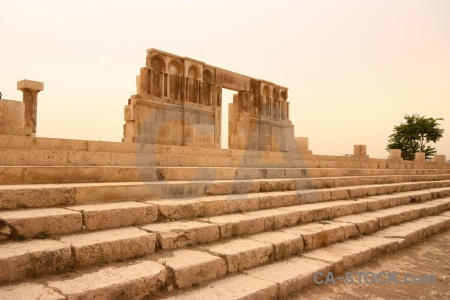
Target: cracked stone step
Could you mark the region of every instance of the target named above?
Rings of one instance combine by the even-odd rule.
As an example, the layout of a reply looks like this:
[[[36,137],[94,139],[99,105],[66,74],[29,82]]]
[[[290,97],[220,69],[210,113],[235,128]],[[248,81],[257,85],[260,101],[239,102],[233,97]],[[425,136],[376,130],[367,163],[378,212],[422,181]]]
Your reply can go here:
[[[156,233],[159,246],[163,249],[172,249],[187,246],[192,246],[197,244],[201,244],[216,241],[220,238],[218,225],[195,221],[177,221],[179,222],[157,223],[144,226],[141,228],[146,231]]]
[[[370,260],[373,256],[373,252],[371,248],[364,246],[356,244],[350,244],[346,242],[331,245],[324,248],[314,250],[303,254],[303,257],[314,259],[332,264],[331,272],[341,273],[346,269],[352,266],[357,265],[366,261]]]
[[[281,230],[284,232],[303,237],[305,249],[310,250],[322,247],[338,241],[342,241],[354,237],[359,236],[359,233],[355,224],[337,222],[329,221],[325,221],[317,223],[312,223],[304,225],[289,228]]]
[[[58,273],[72,270],[73,264],[70,245],[62,243],[58,241],[50,240],[32,240],[21,242],[12,242],[0,244],[0,282],[8,282],[28,277],[38,277],[42,275]]]
[[[329,271],[336,273],[341,273],[346,269],[382,255],[399,250],[403,238],[388,238],[376,236],[365,236],[355,239],[350,239],[340,243],[336,243],[329,246],[304,253],[299,257],[294,257],[281,261],[277,261],[267,265],[259,266],[249,269],[243,271],[243,275],[232,276],[227,278],[220,279],[198,289],[185,292],[177,295],[173,295],[166,299],[201,299],[210,297],[222,299],[228,299],[227,296],[230,295],[230,299],[265,299],[262,294],[256,295],[244,292],[233,294],[235,290],[227,283],[232,278],[239,278],[239,282],[250,282],[254,279],[264,280],[264,282],[276,284],[276,294],[272,294],[268,295],[268,299],[283,299],[291,293],[304,288],[313,283],[315,273],[320,271],[323,275],[318,277],[319,280],[323,279]],[[442,230],[450,228],[447,222],[449,217],[441,215],[432,218],[430,217],[422,218],[418,221],[424,222],[423,226],[430,227],[437,226]],[[405,223],[399,226],[409,227],[413,228],[416,226],[413,221]],[[423,228],[416,228],[412,230],[420,232]]]
[[[292,250],[279,250],[280,244],[286,249],[292,248],[298,250],[292,252],[300,253],[298,249],[302,249],[298,244],[294,244],[289,238],[283,239],[283,234],[296,237],[299,243],[304,235],[307,247],[316,248],[343,239],[360,235],[373,233],[380,229],[380,220],[376,217],[370,217],[363,214],[354,214],[360,211],[347,210],[349,215],[332,219],[332,221],[327,220],[335,215],[332,208],[334,204],[338,207],[347,204],[352,207],[353,202],[343,201],[336,201],[337,203],[321,203],[298,206],[308,208],[303,211],[305,216],[318,215],[314,220],[305,220],[306,225],[297,226],[299,218],[295,217],[285,230],[273,232],[267,230],[279,230],[272,219],[277,219],[280,214],[285,214],[285,210],[275,209],[263,210],[252,213],[250,218],[247,214],[238,214],[199,219],[203,222],[193,221],[182,221],[163,223],[155,223],[141,228],[157,234],[158,242],[163,249],[172,249],[185,246],[191,246],[234,236],[241,236],[249,234],[256,234],[244,238],[253,239],[257,236],[267,236],[271,238],[259,241],[270,242],[274,245],[275,257],[281,257],[278,253]],[[385,217],[407,214],[425,209],[415,204],[413,205],[405,205],[400,212],[395,209],[386,209],[380,212]],[[444,207],[450,200],[446,198],[431,201],[425,205],[431,208],[426,215],[442,213]],[[411,213],[410,216],[417,219],[421,214]],[[406,218],[401,218],[395,222],[405,222]],[[323,209],[327,214],[318,214]],[[322,222],[310,223],[322,220]],[[279,242],[278,246],[274,241]]]
[[[25,300],[30,299],[53,300],[62,300],[66,299],[66,297],[52,289],[42,284],[32,283],[28,283],[26,282],[18,285],[6,286],[0,287],[0,294],[3,300]]]
[[[95,230],[115,228],[136,225],[140,225],[152,223],[157,220],[158,212],[157,206],[138,202],[116,202],[118,203],[98,204],[76,206],[66,207],[69,209],[82,213],[84,220],[84,224],[87,230]]]
[[[69,299],[141,299],[155,295],[159,295],[164,288],[167,276],[167,272],[164,266],[152,261],[144,260],[118,264],[100,269],[86,271],[79,273],[73,273],[69,274],[69,278],[52,280],[48,281],[47,285],[52,288],[57,290]]]
[[[263,300],[276,299],[277,295],[277,284],[246,275],[240,274],[210,283],[204,287],[194,290],[185,292],[181,294],[165,298],[167,300],[173,300],[177,299],[192,300],[217,299],[226,300],[246,299],[251,300]]]
[[[389,226],[416,219],[420,217],[441,213],[445,210],[449,209],[448,203],[449,202],[445,201],[434,200],[429,203],[423,204],[412,204],[389,208],[373,212],[369,212],[361,213],[360,216],[372,218],[377,218],[379,221],[379,227],[384,228]]]
[[[252,240],[244,239],[235,239],[225,242],[221,242],[210,245],[197,247],[200,249],[207,251],[212,254],[222,257],[226,262],[227,266],[227,270],[229,273],[233,273],[241,271],[245,269],[271,261],[273,258],[273,247],[271,244]]]
[[[271,232],[266,232],[254,235],[248,236],[247,239],[261,242],[273,245],[273,258],[276,260],[284,259],[285,258],[299,254],[303,251],[304,247],[304,242],[302,236],[297,235],[279,231],[275,231]]]
[[[244,271],[244,273],[252,277],[277,284],[277,295],[278,299],[284,299],[293,292],[297,291],[301,287],[305,287],[314,283],[313,279],[315,273],[320,272],[325,275],[331,270],[331,264],[324,262],[302,257],[294,257],[287,260],[271,264],[266,266],[258,267]],[[321,277],[317,277],[318,281],[322,279]]]
[[[336,243],[323,248],[304,253],[300,258],[313,260],[324,263],[320,266],[323,270],[324,265],[333,272],[341,272],[347,268],[388,252],[395,251],[407,240],[408,235],[412,236],[411,231],[417,232],[420,239],[430,234],[450,228],[450,216],[446,213],[437,216],[422,218],[416,221],[404,223],[393,227],[400,228],[399,232],[407,232],[406,239],[395,235],[389,235],[385,237],[374,235],[346,241],[342,243]],[[227,263],[228,272],[230,272],[230,264],[238,270],[244,270],[264,263],[271,260],[269,252],[273,251],[273,245],[269,243],[269,248],[264,251],[265,242],[250,241],[242,239],[198,248],[208,250],[215,254],[210,256],[202,252],[194,254],[190,251],[199,252],[194,250],[180,250],[169,253],[161,253],[150,258],[163,260],[159,266],[164,263],[169,271],[178,268],[182,275],[178,276],[182,286],[196,285],[206,280],[211,276],[219,279],[207,286],[215,285],[220,286],[229,278],[220,279],[224,272],[220,271],[208,275],[201,271],[209,268],[202,266],[203,261],[219,261],[215,255],[222,257]],[[77,282],[86,283],[80,279],[86,274],[92,274],[99,271],[90,270],[80,273],[73,273],[76,278],[65,280],[56,280],[57,284],[52,284],[53,280],[49,280],[49,286],[57,289],[68,295],[77,295],[77,297],[86,297],[85,295],[109,295],[104,297],[116,296],[115,291],[123,291],[124,282],[97,286],[94,279],[87,288],[79,288],[79,293],[73,291],[73,287]],[[291,273],[287,276],[277,276],[275,295],[281,295],[292,289],[292,282],[301,282],[305,272],[304,268],[298,268],[299,273]],[[266,276],[265,280],[275,282],[274,278],[268,275],[274,275],[282,269],[262,272],[261,270],[280,267],[286,270],[285,261],[280,263],[276,262],[270,265],[253,268],[244,272],[250,276]],[[149,284],[147,288],[142,290],[141,293],[155,293],[154,284]],[[203,288],[181,295],[204,295]],[[155,286],[161,287],[164,283],[173,284],[165,279]],[[243,247],[250,250],[243,255],[238,250]],[[107,267],[99,272],[109,268],[117,271],[119,269],[116,264],[114,267]],[[104,294],[106,290],[110,290],[113,285],[113,294]],[[189,274],[198,274],[183,282],[181,278],[190,278]],[[189,257],[193,257],[192,264],[187,262]],[[217,270],[223,270],[223,268],[218,267]],[[176,252],[180,255],[172,255]],[[129,286],[131,290],[135,286]],[[90,287],[96,285],[94,289]]]
[[[166,252],[150,258],[165,266],[173,276],[175,285],[178,288],[190,287],[209,280],[224,276],[227,271],[227,264],[223,259],[217,256],[204,252],[192,250],[178,250],[170,252]]]
[[[5,226],[9,232],[10,238],[15,239],[20,239],[43,238],[54,235],[59,235],[71,233],[81,230],[82,226],[82,217],[81,213],[61,208],[39,208],[37,209],[32,209],[12,211],[0,211],[0,229]]]
[[[72,247],[72,249],[76,268],[84,268],[93,265],[103,265],[111,262],[144,256],[155,252],[156,240],[156,234],[147,232],[133,227],[126,228],[114,229],[103,231],[65,236],[60,239],[60,241]]]
[[[424,238],[430,235],[450,228],[450,217],[446,211],[444,214],[422,218],[418,220],[394,226],[391,226],[383,230],[374,233],[374,236],[389,238],[399,241],[400,248],[403,248]]]

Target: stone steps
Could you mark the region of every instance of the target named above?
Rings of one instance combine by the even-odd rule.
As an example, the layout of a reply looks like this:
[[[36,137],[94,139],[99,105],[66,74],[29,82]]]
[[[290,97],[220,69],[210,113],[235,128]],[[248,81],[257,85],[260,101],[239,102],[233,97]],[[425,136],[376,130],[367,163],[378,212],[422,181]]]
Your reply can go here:
[[[372,236],[366,236],[349,240],[305,253],[301,255],[263,266],[259,266],[203,285],[198,288],[185,290],[181,294],[178,290],[163,299],[258,299],[284,299],[290,294],[314,284],[314,275],[319,272],[325,276],[316,276],[317,280],[324,282],[326,274],[331,271],[335,277],[352,267],[378,257],[384,254],[396,251],[424,238],[450,228],[450,213],[432,217],[422,218],[416,221],[409,222],[387,228]]]
[[[192,154],[143,152],[102,152],[58,150],[12,149],[0,149],[0,166],[81,166],[86,167],[90,166],[131,167],[224,167],[247,168],[346,168],[360,169],[362,168],[379,169],[449,169],[445,164],[438,164],[430,162],[418,162],[398,160],[391,160],[366,158],[316,155],[293,156],[286,153],[284,157],[275,152],[269,152],[270,156],[266,157],[264,152],[257,152],[238,154],[231,152],[225,155],[220,155],[220,152],[206,155]]]
[[[440,169],[362,169],[340,168],[247,168],[225,167],[145,167],[113,166],[19,166],[0,166],[0,185],[15,184],[73,183],[127,182],[146,181],[180,181],[193,180],[197,181],[206,180],[235,180],[258,179],[301,178],[336,177],[359,176],[408,176],[412,175],[423,176],[437,175],[450,176],[450,170]]]
[[[44,298],[55,299],[138,299],[154,297],[225,299],[281,299],[312,282],[312,273],[317,270],[339,272],[350,266],[398,249],[439,231],[450,228],[450,169],[449,164],[293,153],[267,152],[190,147],[36,138],[0,135],[0,298],[16,299],[19,295],[28,299]]]
[[[448,168],[444,166],[429,162],[391,161],[382,159],[310,154],[300,153],[275,152],[212,148],[168,145],[136,144],[128,143],[48,138],[35,138],[26,136],[0,135],[0,165],[45,165],[51,163],[50,165],[69,165],[64,162],[74,165],[80,164],[85,165],[113,166],[119,164],[131,166],[136,166],[136,162],[140,162],[141,158],[145,161],[154,161],[154,159],[144,159],[144,157],[161,155],[167,157],[166,162],[170,164],[173,156],[177,156],[193,164],[185,166],[202,166],[202,157],[231,158],[240,158],[240,162],[244,159],[255,158],[259,159],[259,164],[254,167],[260,167],[269,159],[278,159],[282,161],[288,161],[287,167],[293,166],[290,162],[299,160],[307,162],[307,165],[299,167],[344,167],[347,162],[353,168],[401,168],[407,169],[412,168],[420,169],[427,168]],[[244,163],[238,163],[235,167],[244,167]],[[228,160],[225,167],[229,167],[232,161]],[[80,159],[91,162],[83,164]],[[115,156],[115,154],[125,154],[125,156]],[[92,158],[89,154],[93,154]]]
[[[148,166],[197,167],[282,167],[290,168],[291,167],[301,168],[306,167],[353,168],[403,168],[408,169],[431,168],[444,168],[435,164],[427,163],[423,163],[419,164],[405,161],[390,161],[375,159],[366,159],[363,161],[357,158],[349,158],[340,161],[338,156],[316,156],[292,158],[288,157],[258,157],[252,154],[245,156],[213,155],[183,154],[177,153],[171,154],[150,152],[146,153],[124,152],[101,152],[57,150],[13,149],[0,149],[0,165],[5,166],[135,166],[144,167]]]
[[[421,217],[415,220],[388,227],[369,236],[359,236],[353,240],[351,235],[334,238],[325,248],[313,249],[298,249],[297,256],[276,256],[276,245],[288,241],[293,245],[298,245],[298,236],[282,234],[278,240],[270,237],[248,236],[241,239],[201,247],[156,253],[141,259],[69,273],[65,276],[49,276],[38,280],[1,286],[0,293],[7,299],[15,299],[24,288],[30,299],[37,299],[45,294],[59,296],[65,295],[70,297],[115,298],[126,295],[127,299],[136,299],[148,295],[159,295],[165,290],[177,289],[176,294],[172,294],[173,299],[198,299],[202,298],[213,299],[240,299],[244,297],[248,299],[282,299],[290,293],[313,283],[313,273],[320,271],[324,274],[329,271],[339,273],[350,267],[369,260],[385,253],[394,251],[440,231],[450,228],[450,211],[435,216]],[[64,247],[53,245],[53,251],[64,257]],[[186,290],[180,295],[178,290],[202,284],[207,285],[194,290]],[[40,253],[47,258],[47,267],[53,264],[57,258]],[[37,246],[33,245],[36,250],[31,256],[35,257]],[[336,236],[329,230],[329,236]],[[39,270],[39,264],[34,268]],[[287,245],[283,248],[291,249]]]
[[[347,238],[375,232],[380,229],[422,217],[439,214],[450,209],[450,198],[429,201],[421,204],[409,204],[412,198],[419,202],[450,195],[449,188],[362,199],[358,201],[337,201],[284,207],[280,209],[268,209],[239,214],[232,214],[183,222],[156,223],[137,227],[129,227],[69,235],[71,228],[73,232],[81,230],[81,213],[70,215],[73,220],[67,220],[67,215],[55,217],[39,218],[30,217],[26,222],[15,219],[3,219],[15,229],[15,234],[27,238],[31,238],[45,230],[47,234],[36,237],[45,238],[60,234],[59,241],[49,240],[34,240],[22,242],[4,242],[0,244],[0,252],[4,254],[0,263],[6,271],[0,277],[0,281],[12,281],[28,276],[38,276],[34,273],[56,273],[77,268],[83,268],[147,255],[160,249],[171,250],[182,247],[199,245],[200,249],[227,258],[228,272],[232,273],[253,266],[240,261],[255,255],[263,260],[273,257],[279,259],[299,253],[304,249],[311,250]],[[97,223],[109,224],[110,219],[97,216]],[[126,221],[119,220],[119,226],[127,226]],[[269,253],[264,256],[258,255],[261,251]],[[124,212],[110,215],[120,217]],[[34,268],[28,267],[32,258]],[[15,265],[14,272],[8,269]],[[213,242],[205,247],[200,245]],[[225,241],[235,237],[239,239]],[[252,261],[259,264],[264,261]],[[239,237],[250,235],[243,239]],[[29,214],[36,215],[36,211]],[[147,223],[143,218],[142,223]],[[86,215],[83,219],[87,221]]]
[[[269,224],[273,228],[277,229],[297,224],[320,220],[354,213],[386,208],[404,204],[421,202],[432,199],[450,196],[450,187],[419,191],[405,192],[382,196],[375,196],[367,198],[353,198],[358,201],[339,200],[339,195],[347,191],[342,188],[333,190],[334,194],[327,189],[302,195],[295,192],[260,193],[248,195],[213,197],[206,197],[188,200],[160,200],[145,202],[123,202],[74,206],[59,208],[46,208],[0,211],[1,233],[0,239],[29,239],[40,237],[56,236],[84,231],[89,231],[150,224],[157,221],[180,220],[186,220],[203,217],[202,222],[215,222],[221,224],[220,229],[222,238],[231,236],[233,231],[246,233],[248,222],[259,222],[258,228],[263,228]],[[197,230],[196,226],[198,222],[173,222],[169,223],[158,223],[144,227],[145,230],[158,232],[159,227],[163,232],[172,227],[177,233],[167,233],[169,240],[159,240],[160,245],[165,245],[178,234],[188,235]],[[187,239],[182,239],[186,245],[193,244]]]
[[[0,135],[0,166],[136,166],[143,167],[148,166],[197,167],[201,166],[208,167],[287,167],[302,167],[315,168],[320,167],[339,168],[426,169],[446,169],[446,165],[427,162],[416,162],[354,157],[319,155],[296,153],[270,152],[222,149],[197,147],[123,143],[77,140],[50,139]]]
[[[358,193],[359,189],[349,188],[362,185],[374,185],[383,193],[405,191],[413,189],[421,189],[448,186],[450,174],[441,175],[375,176],[356,176],[340,177],[268,179],[238,180],[196,181],[166,181],[132,182],[79,183],[23,185],[0,185],[0,209],[8,209],[79,205],[95,203],[106,203],[128,201],[137,201],[163,199],[173,199],[222,195],[280,191],[349,187],[348,192]],[[390,191],[381,191],[386,188]],[[344,195],[342,199],[350,195]],[[425,179],[429,181],[419,181]]]

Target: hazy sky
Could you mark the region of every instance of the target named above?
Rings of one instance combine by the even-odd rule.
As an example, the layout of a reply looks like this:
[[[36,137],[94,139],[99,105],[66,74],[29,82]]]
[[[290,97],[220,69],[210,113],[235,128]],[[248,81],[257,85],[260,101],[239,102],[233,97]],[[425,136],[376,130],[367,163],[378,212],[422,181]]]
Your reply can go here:
[[[314,153],[340,155],[353,152],[353,144],[366,144],[370,157],[385,158],[387,139],[394,126],[400,124],[404,114],[418,113],[430,117],[443,117],[444,138],[436,145],[438,152],[450,158],[450,0],[420,0],[286,1],[89,1],[0,0],[0,89],[4,99],[22,100],[22,93],[16,90],[16,82],[23,79],[43,81],[46,89],[39,94],[37,136],[110,141],[120,141],[122,137],[123,108],[131,94],[135,94],[135,78],[145,63],[146,49],[154,48],[200,60],[212,65],[289,87],[290,115],[297,136],[309,137],[310,148]],[[232,102],[232,93],[224,92],[224,103]]]

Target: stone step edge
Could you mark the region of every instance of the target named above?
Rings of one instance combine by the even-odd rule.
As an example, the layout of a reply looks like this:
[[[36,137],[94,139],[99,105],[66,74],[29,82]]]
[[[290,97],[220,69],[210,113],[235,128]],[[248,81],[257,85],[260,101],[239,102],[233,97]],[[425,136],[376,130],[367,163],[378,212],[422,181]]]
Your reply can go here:
[[[53,183],[31,184],[24,184],[0,185],[0,190],[12,190],[32,188],[36,189],[67,188],[98,187],[121,186],[127,186],[136,185],[140,186],[164,184],[168,185],[192,183],[201,184],[235,183],[236,184],[242,183],[271,182],[294,181],[323,180],[337,180],[360,179],[389,178],[407,177],[418,178],[427,176],[428,177],[450,177],[450,174],[436,174],[414,175],[363,175],[341,176],[326,177],[326,176],[303,178],[297,178],[293,177],[289,178],[265,178],[243,179],[203,180],[176,180],[140,181],[120,182],[121,181],[106,182],[69,183]],[[441,181],[450,180],[450,179],[439,179],[435,180],[417,181],[411,180],[407,180],[399,182],[387,183],[374,183],[377,184],[391,184],[408,182],[409,183],[417,183],[433,181]]]
[[[436,223],[431,223],[427,226],[422,227],[415,230],[408,226],[409,221],[393,227],[405,228],[411,232],[409,234],[416,237],[412,239],[393,237],[385,237],[384,239],[392,241],[392,246],[387,245],[384,249],[380,246],[361,248],[361,251],[353,253],[347,257],[343,256],[342,260],[337,261],[315,258],[307,255],[315,251],[320,252],[341,245],[350,246],[348,245],[356,246],[364,239],[366,244],[377,243],[378,236],[362,236],[355,239],[346,240],[342,243],[335,243],[322,248],[301,254],[293,259],[292,257],[281,261],[275,261],[265,265],[259,266],[239,272],[235,274],[228,274],[213,281],[206,282],[191,288],[178,289],[165,294],[163,298],[167,300],[186,299],[207,299],[209,294],[218,297],[224,297],[228,295],[225,291],[232,291],[233,285],[229,286],[228,282],[230,278],[240,278],[237,280],[245,286],[253,284],[255,280],[264,281],[270,292],[264,291],[264,294],[257,291],[252,291],[247,294],[239,295],[248,299],[284,299],[291,294],[325,281],[328,272],[332,272],[334,278],[339,275],[352,268],[387,254],[395,252],[407,247],[423,241],[427,237],[444,232],[448,232],[450,228],[450,218]],[[295,265],[295,269],[290,268],[290,271],[299,272],[286,279],[282,280],[272,279],[276,276],[267,276],[271,268],[277,265],[282,265],[287,262],[296,260],[299,263]],[[221,282],[226,282],[226,289],[220,287]],[[213,295],[207,292],[212,290],[216,291]],[[308,262],[312,263],[314,267],[308,267]],[[283,265],[282,272],[287,271]],[[313,276],[320,271],[317,277]],[[369,249],[369,256],[366,250]]]
[[[68,266],[61,266],[59,267],[63,270],[68,270],[72,269],[75,265],[75,261],[71,262],[70,257],[75,260],[76,254],[72,251],[75,251],[74,245],[65,245],[65,248],[69,249],[70,247],[72,254],[68,253],[66,253],[67,258],[66,256],[65,260],[69,260],[67,262]],[[447,211],[450,207],[450,202],[446,205],[445,209],[441,210],[438,212],[435,211],[430,209],[427,213],[425,217],[432,215],[436,213],[437,214],[442,213],[442,211]],[[306,235],[304,238],[302,234],[298,237],[302,239],[302,245],[301,250],[305,249],[305,246],[306,245],[308,244],[307,241],[311,241],[311,237],[314,241],[314,236],[310,237],[306,241]],[[238,238],[242,239],[247,240],[252,240],[253,237],[258,235],[258,233],[254,234],[245,236],[241,236]],[[356,236],[360,236],[364,234],[364,232],[361,232],[360,229],[355,227],[356,225],[355,223],[351,223],[355,228],[357,231],[353,237]],[[141,238],[145,231],[137,228],[129,228],[129,230],[133,229],[132,230],[141,232],[142,233],[137,233],[139,237],[137,238]],[[151,239],[153,241],[149,241],[155,245],[155,236],[150,237],[150,235],[155,234],[153,233],[147,233],[144,235],[148,235],[147,239]],[[421,214],[420,213],[416,216],[412,215],[411,219],[407,219],[406,222],[408,222],[411,220],[415,220],[414,217],[420,218],[425,216]],[[233,242],[233,239],[226,239],[222,241],[217,242],[220,244]],[[272,251],[275,251],[275,244],[269,242],[271,241],[265,241],[271,248],[274,247]],[[298,228],[303,227],[309,225],[307,224],[302,224],[302,225],[291,227],[292,228],[296,227]],[[146,252],[142,255],[147,255],[155,251],[146,250]],[[310,249],[317,248],[317,245],[319,246],[320,248],[320,244],[317,244],[316,246],[307,248],[306,249],[310,250]],[[206,247],[202,245],[196,245],[195,247],[202,249],[202,248]],[[325,245],[336,242],[338,240],[331,240],[331,242],[327,242]],[[345,224],[343,223],[348,223],[347,227],[350,226],[350,223],[343,221],[341,221],[343,226]],[[113,261],[115,261],[123,259],[122,257],[118,258],[114,258]],[[172,251],[175,249],[170,249],[172,250],[167,250],[159,252],[159,253],[163,253],[168,251]],[[388,228],[394,224],[390,223],[389,225],[385,226],[384,227],[384,228]],[[351,236],[346,233],[344,239],[346,239]],[[209,250],[206,250],[212,254],[217,256],[217,253],[213,253]],[[89,258],[91,256],[90,255],[83,252],[81,253],[84,255],[88,255]],[[208,246],[209,247],[214,247],[214,243],[213,243]],[[92,233],[97,235],[102,232],[93,232],[95,233]],[[126,260],[135,256],[131,256],[129,257],[125,257]],[[282,228],[279,230],[285,230],[288,228]],[[359,214],[352,214],[350,215],[356,216]],[[398,222],[405,222],[405,220],[401,220]],[[412,207],[410,211],[414,211],[414,207],[413,209]],[[60,246],[60,249],[63,245],[63,242]],[[340,224],[340,220],[337,220],[339,224]],[[54,243],[59,243],[56,241],[54,241]],[[29,253],[29,255],[34,255],[31,253]],[[89,268],[88,264],[85,266]],[[326,233],[329,234],[335,234],[333,233]],[[395,223],[394,225],[398,224],[399,223]],[[372,232],[369,233],[373,233],[373,230]],[[378,228],[375,229],[378,230]],[[174,250],[177,251],[177,249]],[[439,203],[438,206],[440,205]],[[405,207],[407,206],[406,204]],[[389,215],[392,216],[394,215]],[[345,231],[347,230],[346,228]],[[191,248],[194,249],[196,248]]]
[[[131,182],[96,183],[60,184],[20,185],[0,185],[0,198],[5,200],[0,202],[0,210],[4,210],[20,208],[30,208],[60,206],[78,205],[126,201],[140,201],[162,199],[185,199],[198,197],[237,194],[245,194],[263,192],[287,191],[288,190],[301,192],[308,189],[315,189],[319,190],[331,186],[332,188],[341,187],[349,189],[367,186],[390,187],[400,186],[406,190],[413,190],[412,185],[422,188],[438,187],[447,185],[450,180],[408,181],[393,183],[380,183],[376,181],[387,177],[380,176],[373,178],[375,182],[363,182],[355,183],[356,177],[309,179],[246,180],[201,181]]]
[[[87,167],[76,166],[72,167],[53,166],[13,167],[0,167],[2,175],[0,186],[11,186],[41,184],[111,183],[116,182],[136,182],[142,180],[146,182],[194,181],[251,180],[291,180],[328,178],[371,177],[387,177],[392,178],[404,176],[414,176],[414,181],[421,178],[445,178],[450,177],[450,170],[438,169],[429,169],[425,170],[411,169],[402,170],[396,169],[358,169],[357,173],[363,173],[367,170],[379,174],[350,174],[352,169],[346,168],[293,168],[289,169],[283,168],[255,168],[247,167],[243,168],[231,167],[149,167],[142,168],[134,167],[91,166]],[[407,174],[401,174],[400,170]]]
[[[274,218],[273,222],[280,220],[287,222],[294,218],[295,212],[291,212],[292,217],[288,217],[288,212],[297,206],[310,205],[311,212],[316,211],[315,205],[323,210],[324,204],[328,202],[333,208],[338,206],[341,211],[357,206],[358,212],[363,212],[387,208],[412,203],[422,202],[427,200],[446,197],[450,195],[450,187],[441,187],[429,189],[389,194],[381,193],[363,198],[356,201],[348,196],[349,192],[345,189],[314,191],[310,194],[304,193],[299,200],[297,192],[274,193],[268,195],[263,193],[254,198],[209,199],[205,197],[203,201],[195,200],[173,201],[175,200],[138,202],[117,202],[109,204],[96,204],[58,208],[41,208],[0,212],[0,218],[2,222],[0,240],[16,239],[22,236],[26,238],[44,237],[67,234],[82,233],[86,230],[94,231],[131,226],[149,226],[168,223],[161,223],[168,220],[176,221],[197,218],[203,218],[203,222],[210,222],[210,218],[233,218],[233,216],[243,216],[249,218],[269,213],[286,212],[284,218]],[[63,231],[51,230],[46,228],[55,223],[67,224]],[[47,210],[49,214],[46,221],[43,214],[35,221],[36,213]],[[122,215],[130,212],[134,212],[135,218],[129,218]],[[18,220],[21,210],[27,216]],[[94,218],[102,218],[103,222],[99,223]],[[318,193],[324,193],[330,197],[326,198]],[[337,200],[347,204],[336,204]],[[352,196],[361,196],[353,192]],[[99,208],[93,210],[88,207]],[[32,228],[31,232],[25,228]],[[339,194],[345,191],[345,195]],[[336,217],[335,211],[332,217]],[[249,220],[241,220],[245,223]],[[232,228],[240,224],[236,223]],[[342,211],[340,216],[344,215]]]
[[[280,265],[290,260],[305,258],[315,262],[321,263],[319,268],[292,275],[295,280],[296,285],[286,289],[286,282],[271,282],[271,300],[275,297],[282,298],[295,291],[298,291],[310,285],[314,284],[314,272],[321,272],[325,274],[331,271],[339,274],[351,267],[368,261],[389,252],[397,251],[400,247],[402,241],[403,247],[419,241],[428,236],[433,235],[450,228],[450,220],[447,216],[446,220],[440,218],[440,222],[429,223],[429,226],[416,229],[412,229],[406,226],[409,221],[395,227],[405,227],[411,232],[417,233],[418,238],[409,240],[396,237],[392,238],[395,246],[382,249],[367,246],[361,251],[352,253],[351,255],[338,260],[338,261],[305,257],[303,253],[299,256],[272,262],[268,265],[257,266],[239,273],[231,275],[220,276],[212,281],[201,283],[199,288],[197,283],[195,291],[189,288],[177,289],[171,293],[166,293],[165,296],[172,297],[169,299],[206,299],[200,295],[205,289],[209,290],[216,285],[235,277],[239,277],[240,282],[246,278],[251,278],[260,270],[269,266],[273,266]],[[44,293],[61,292],[55,289],[49,290],[47,284],[61,280],[48,275],[44,283],[43,281],[32,283],[27,282],[8,284],[0,286],[0,291],[8,291],[10,297],[15,297],[25,288],[29,288],[34,287],[37,292],[33,296],[37,298]],[[156,287],[150,288],[150,292],[159,294],[162,291],[173,290],[172,282],[168,281],[166,276],[162,276],[164,281],[155,283]],[[338,244],[342,244],[349,243],[353,244],[365,239],[365,243],[369,245],[374,236],[366,236],[350,240],[343,243],[338,243],[332,244],[317,250],[321,251],[328,249]],[[132,288],[129,284],[123,285],[118,284],[121,289],[128,288]],[[264,299],[256,296],[249,298],[248,297],[253,295],[246,295],[248,299]],[[124,264],[116,264],[111,265],[120,268]],[[219,295],[225,296],[228,294],[220,294],[221,290],[216,288],[214,290],[219,290]],[[104,287],[99,289],[100,296],[102,294]],[[369,256],[363,254],[368,251],[371,252]],[[196,293],[200,293],[199,298],[194,297]],[[358,256],[360,259],[351,259]],[[57,295],[63,295],[60,293],[54,293]],[[245,284],[252,287],[252,284]],[[324,279],[322,275],[319,279]],[[193,292],[194,296],[190,298]],[[260,275],[255,278],[259,279]],[[422,231],[422,235],[418,233]],[[117,290],[117,283],[115,287]]]
[[[87,230],[94,231],[130,226],[142,226],[156,224],[166,221],[188,220],[194,218],[209,218],[202,220],[208,222],[210,218],[225,216],[231,218],[235,215],[251,216],[279,210],[288,210],[295,206],[310,205],[322,207],[324,203],[328,202],[334,207],[336,201],[345,201],[348,207],[356,205],[355,199],[359,199],[358,206],[366,206],[360,212],[417,202],[450,196],[450,187],[443,187],[396,193],[392,193],[388,190],[377,191],[375,186],[373,193],[364,198],[360,198],[364,192],[362,188],[357,188],[356,192],[345,188],[316,190],[301,193],[295,192],[283,192],[250,194],[250,197],[206,197],[180,201],[174,200],[163,200],[140,202],[121,202],[75,206],[60,208],[42,208],[0,211],[0,219],[2,223],[0,240],[4,239],[8,240],[8,231],[12,238],[22,236],[29,239],[38,236],[48,236],[66,234],[71,234]],[[70,225],[69,231],[54,231],[48,229],[42,230],[38,227],[45,228],[48,224],[62,221]],[[44,220],[45,215],[41,215],[39,220],[34,221],[36,214],[32,212],[48,211],[48,221]],[[135,214],[136,218],[126,218],[123,214],[130,210]],[[27,225],[31,227],[31,223],[40,225],[32,226],[33,230],[26,230]],[[26,214],[26,218],[21,218],[19,214],[22,210]],[[104,222],[98,223],[95,218],[104,218]],[[369,186],[368,190],[374,189],[373,185]],[[372,202],[373,198],[383,198]],[[17,227],[22,229],[17,231]]]

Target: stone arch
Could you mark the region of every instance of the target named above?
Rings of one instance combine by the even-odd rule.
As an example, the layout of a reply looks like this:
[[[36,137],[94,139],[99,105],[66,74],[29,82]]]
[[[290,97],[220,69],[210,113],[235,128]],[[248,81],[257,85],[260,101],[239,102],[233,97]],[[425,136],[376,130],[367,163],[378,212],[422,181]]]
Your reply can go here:
[[[279,92],[277,88],[274,88],[273,91],[273,98],[274,100],[278,100],[279,98]]]
[[[205,69],[203,73],[203,81],[210,84],[211,82],[212,84],[212,76],[211,72],[207,69]]]
[[[203,80],[202,99],[202,104],[210,106],[211,104],[212,106],[212,73],[207,69],[206,68],[203,72]]]
[[[197,79],[198,77],[198,71],[196,67],[192,65],[192,66],[189,67],[188,72],[188,77],[193,79]]]
[[[164,59],[161,57],[157,55],[156,55],[151,58],[151,66],[155,71],[164,72],[166,68]]]
[[[181,70],[181,66],[179,62],[174,60],[173,60],[169,63],[168,68],[168,73],[171,75],[180,75]]]
[[[191,65],[188,70],[188,101],[197,103],[199,99],[197,97],[197,81],[199,74],[197,67],[193,65]]]
[[[270,113],[270,93],[270,89],[268,85],[265,85],[263,88],[262,92],[263,96],[262,106],[261,110],[261,114],[265,115],[269,115]]]
[[[181,75],[181,65],[178,61],[174,60],[173,60],[169,63],[168,67],[169,79],[169,97],[176,100],[180,99],[181,87],[179,75]]]
[[[164,72],[166,68],[165,62],[163,58],[157,55],[156,55],[151,58],[150,63],[151,67],[153,70],[153,76],[152,83],[153,93],[154,95],[159,97],[163,96],[163,72]]]

